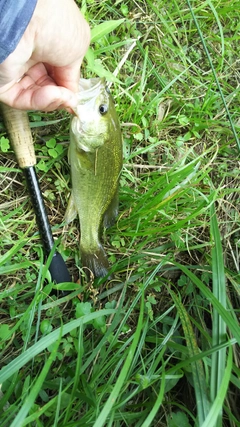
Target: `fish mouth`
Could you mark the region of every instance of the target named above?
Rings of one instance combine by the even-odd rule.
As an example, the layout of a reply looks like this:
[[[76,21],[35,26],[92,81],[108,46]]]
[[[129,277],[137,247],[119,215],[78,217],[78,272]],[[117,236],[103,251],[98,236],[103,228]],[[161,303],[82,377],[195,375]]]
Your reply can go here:
[[[82,92],[88,92],[96,89],[102,84],[105,82],[105,78],[94,78],[88,79],[80,78],[79,83],[79,87],[80,95],[82,95]]]
[[[105,87],[106,83],[106,79],[104,77],[100,78],[96,78],[86,79],[80,78],[79,82],[79,86],[78,99],[80,103],[81,104],[85,102],[90,99],[95,98],[98,94],[100,90],[100,86]]]

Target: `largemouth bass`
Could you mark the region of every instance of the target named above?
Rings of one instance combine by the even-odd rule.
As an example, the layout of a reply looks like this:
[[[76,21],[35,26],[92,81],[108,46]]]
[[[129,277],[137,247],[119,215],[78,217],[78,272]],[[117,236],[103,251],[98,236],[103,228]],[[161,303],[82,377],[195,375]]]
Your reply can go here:
[[[72,193],[65,218],[69,223],[78,212],[81,233],[80,242],[80,251],[82,267],[87,267],[88,275],[91,271],[95,277],[103,277],[107,275],[109,266],[107,257],[100,240],[102,226],[107,227],[113,224],[118,213],[118,188],[119,178],[122,167],[122,139],[119,122],[112,97],[107,88],[105,78],[94,78],[90,79],[80,79],[78,99],[78,104],[75,117],[71,120],[70,131],[69,161],[71,169]]]

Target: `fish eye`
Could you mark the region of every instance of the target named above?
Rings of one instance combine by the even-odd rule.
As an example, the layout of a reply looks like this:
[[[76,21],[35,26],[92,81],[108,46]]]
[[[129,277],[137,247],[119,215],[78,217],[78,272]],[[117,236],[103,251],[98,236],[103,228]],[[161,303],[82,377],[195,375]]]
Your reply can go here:
[[[101,104],[99,107],[99,111],[101,115],[105,115],[108,111],[108,106],[105,104]]]

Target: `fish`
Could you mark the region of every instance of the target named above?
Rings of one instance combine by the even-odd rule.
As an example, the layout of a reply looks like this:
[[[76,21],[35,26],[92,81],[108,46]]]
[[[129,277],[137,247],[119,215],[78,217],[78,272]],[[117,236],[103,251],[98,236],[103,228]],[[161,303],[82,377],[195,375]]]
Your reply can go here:
[[[72,191],[65,217],[67,224],[78,214],[80,225],[80,250],[81,264],[89,277],[92,273],[95,278],[104,277],[109,274],[109,262],[101,241],[101,235],[103,228],[107,228],[114,224],[118,213],[119,199],[118,195],[119,183],[123,160],[122,149],[122,137],[119,119],[115,107],[113,98],[107,86],[105,78],[95,78],[85,79],[81,78],[79,83],[78,102],[75,112],[75,116],[71,119],[70,128],[70,142],[68,156],[71,173]]]

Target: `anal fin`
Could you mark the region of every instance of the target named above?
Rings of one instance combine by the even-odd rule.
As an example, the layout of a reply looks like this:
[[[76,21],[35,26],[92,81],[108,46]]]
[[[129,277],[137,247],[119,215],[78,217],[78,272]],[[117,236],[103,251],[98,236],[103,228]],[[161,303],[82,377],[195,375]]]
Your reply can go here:
[[[117,216],[118,215],[119,201],[118,190],[117,190],[110,203],[104,215],[103,220],[103,226],[106,228],[108,228],[114,224]]]

